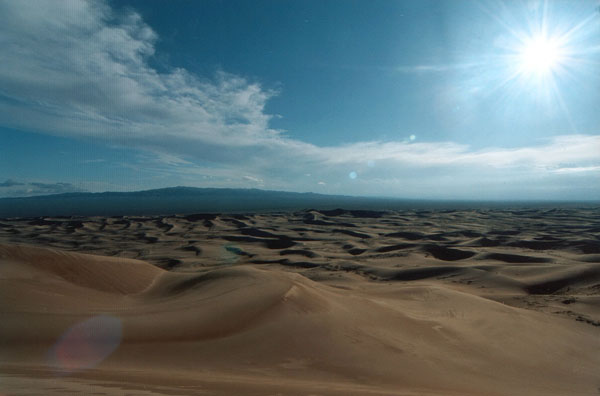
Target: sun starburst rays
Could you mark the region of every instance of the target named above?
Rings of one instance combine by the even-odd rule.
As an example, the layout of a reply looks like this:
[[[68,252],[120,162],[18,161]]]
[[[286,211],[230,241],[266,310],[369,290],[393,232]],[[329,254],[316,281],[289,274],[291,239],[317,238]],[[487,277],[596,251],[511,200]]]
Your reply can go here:
[[[489,8],[483,10],[503,29],[494,42],[495,55],[486,57],[487,67],[471,79],[473,84],[485,88],[486,98],[497,102],[498,110],[510,114],[537,109],[555,118],[561,114],[575,132],[576,130],[570,108],[574,100],[596,89],[600,80],[600,46],[596,45],[600,29],[598,23],[599,16],[596,10],[585,10],[581,8],[572,13],[563,13],[550,1],[539,1],[530,7],[520,8],[509,7],[504,3],[500,4],[497,9]]]

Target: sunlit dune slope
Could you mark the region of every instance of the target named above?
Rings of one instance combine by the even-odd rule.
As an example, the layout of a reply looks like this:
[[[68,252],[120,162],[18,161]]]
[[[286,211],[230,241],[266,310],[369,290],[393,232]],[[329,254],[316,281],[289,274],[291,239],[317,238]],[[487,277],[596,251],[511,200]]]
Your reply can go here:
[[[597,328],[577,322],[513,307],[430,283],[411,286],[380,285],[376,292],[367,287],[354,291],[320,284],[293,273],[242,266],[192,273],[171,273],[138,260],[102,257],[20,245],[0,245],[1,358],[5,372],[23,373],[32,368],[53,375],[62,372],[61,380],[90,377],[128,382],[123,372],[135,370],[138,380],[157,386],[196,383],[199,388],[221,394],[237,389],[249,394],[259,394],[266,389],[291,394],[386,394],[496,394],[501,395],[594,394],[600,383],[598,375],[600,342]]]

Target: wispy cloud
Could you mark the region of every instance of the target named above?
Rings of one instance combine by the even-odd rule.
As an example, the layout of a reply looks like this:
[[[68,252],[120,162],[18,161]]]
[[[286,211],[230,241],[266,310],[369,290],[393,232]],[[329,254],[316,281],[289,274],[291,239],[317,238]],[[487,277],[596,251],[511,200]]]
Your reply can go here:
[[[337,164],[366,163],[373,161],[378,164],[393,162],[399,165],[412,167],[465,166],[473,166],[495,168],[507,168],[520,166],[529,167],[533,169],[546,168],[567,163],[600,162],[598,154],[600,150],[600,136],[594,135],[567,135],[552,138],[535,146],[508,149],[504,148],[490,148],[478,150],[472,150],[469,146],[448,142],[424,143],[394,142],[360,142],[338,147],[318,147],[314,146],[306,147],[305,152],[321,162],[333,165]]]
[[[551,170],[552,173],[559,173],[566,174],[579,173],[596,172],[600,172],[600,166],[589,166],[587,167],[565,167],[554,169]]]
[[[243,179],[251,182],[256,184],[260,186],[264,185],[264,180],[258,177],[246,175],[242,177]]]
[[[4,182],[0,183],[0,188],[9,187],[25,185],[24,184],[11,179],[8,179]]]
[[[10,179],[0,184],[0,196],[5,197],[16,197],[64,193],[75,192],[82,192],[86,190],[70,183],[60,182],[53,183],[39,182],[21,182]]]
[[[52,193],[76,192],[82,190],[70,183],[59,182],[57,183],[48,183],[32,182],[28,184],[28,185],[37,192]]]
[[[450,63],[448,64],[429,64],[407,65],[401,65],[394,68],[393,70],[397,72],[404,73],[439,73],[443,72],[459,70],[463,70],[475,67],[480,66],[480,63]]]

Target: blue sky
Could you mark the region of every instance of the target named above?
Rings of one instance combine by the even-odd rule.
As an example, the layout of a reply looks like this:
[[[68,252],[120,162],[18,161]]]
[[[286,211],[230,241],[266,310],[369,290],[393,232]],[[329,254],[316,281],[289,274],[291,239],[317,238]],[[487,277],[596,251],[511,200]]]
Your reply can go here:
[[[182,185],[202,187],[236,187],[411,198],[600,200],[600,14],[598,1],[274,1],[71,1],[0,1],[0,38],[3,58],[0,67],[0,196],[21,196],[73,191],[126,191]]]

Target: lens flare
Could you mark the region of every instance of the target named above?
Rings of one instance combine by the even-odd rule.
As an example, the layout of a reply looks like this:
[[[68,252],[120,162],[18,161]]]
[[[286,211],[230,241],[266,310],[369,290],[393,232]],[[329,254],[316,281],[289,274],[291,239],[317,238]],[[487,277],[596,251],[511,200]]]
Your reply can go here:
[[[66,373],[71,373],[95,367],[104,360],[117,349],[121,342],[122,336],[122,327],[121,320],[115,317],[107,315],[99,315],[78,323],[67,330],[59,339],[48,352],[48,361],[50,365],[59,370]]]

